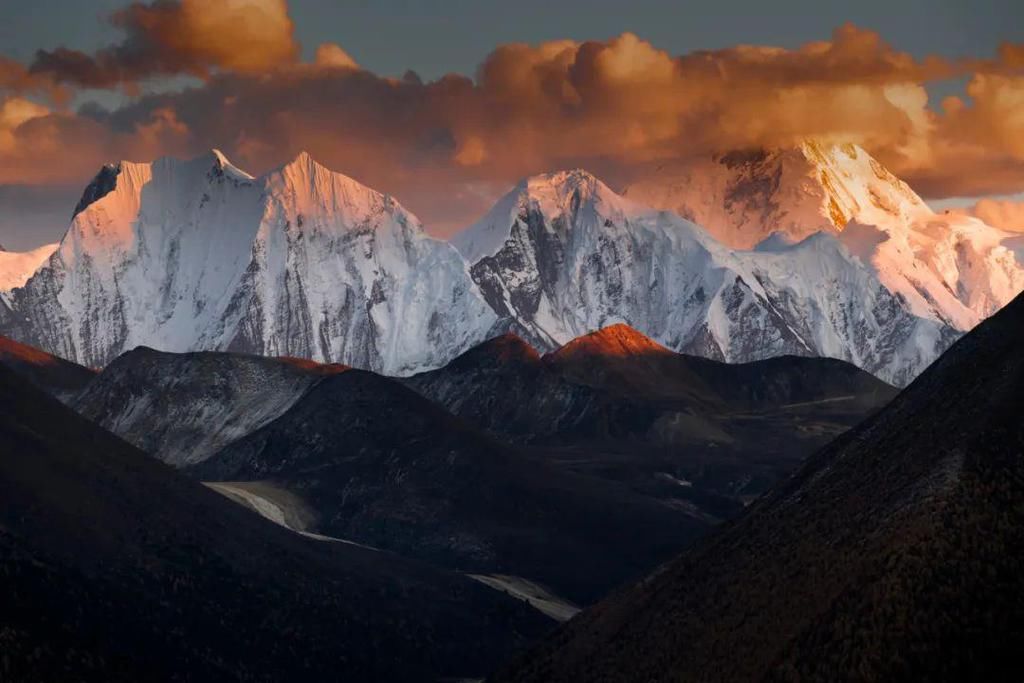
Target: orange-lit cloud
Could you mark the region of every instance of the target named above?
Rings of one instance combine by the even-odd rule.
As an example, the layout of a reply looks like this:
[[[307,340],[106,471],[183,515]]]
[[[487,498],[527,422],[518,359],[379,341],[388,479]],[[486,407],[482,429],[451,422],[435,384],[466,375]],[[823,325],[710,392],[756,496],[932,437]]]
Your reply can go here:
[[[809,137],[861,143],[915,187],[931,196],[1011,193],[1024,189],[1024,49],[1003,45],[996,59],[917,59],[888,45],[874,32],[849,25],[838,28],[830,39],[791,49],[745,46],[673,56],[630,32],[607,41],[501,45],[485,58],[474,78],[452,74],[426,84],[413,73],[399,80],[364,71],[340,45],[320,45],[312,62],[301,64],[284,1],[166,2],[136,4],[116,15],[127,36],[123,43],[84,58],[82,70],[45,52],[36,63],[33,74],[89,85],[120,85],[157,74],[186,73],[203,76],[204,82],[179,92],[141,97],[112,112],[90,106],[77,113],[54,111],[6,126],[6,146],[0,149],[0,183],[31,177],[41,182],[84,181],[100,163],[117,158],[149,159],[164,153],[188,156],[216,145],[253,173],[262,172],[307,148],[322,162],[396,196],[442,232],[476,218],[499,191],[526,174],[582,165],[618,185],[645,166],[680,157],[740,148],[784,146]],[[931,81],[969,76],[965,95],[930,107],[927,86]],[[261,22],[241,22],[256,7]]]
[[[206,78],[214,68],[255,73],[296,61],[299,51],[285,0],[161,0],[150,4],[134,3],[112,15],[112,23],[125,32],[125,40],[93,54],[62,48],[50,51],[40,50],[31,66],[31,73],[48,75],[58,81],[88,87],[132,86],[139,81],[154,76],[185,74]]]
[[[950,213],[957,213],[974,216],[995,227],[1011,232],[1024,233],[1024,200],[1020,201],[1002,199],[984,198],[972,205],[962,208],[950,209]]]

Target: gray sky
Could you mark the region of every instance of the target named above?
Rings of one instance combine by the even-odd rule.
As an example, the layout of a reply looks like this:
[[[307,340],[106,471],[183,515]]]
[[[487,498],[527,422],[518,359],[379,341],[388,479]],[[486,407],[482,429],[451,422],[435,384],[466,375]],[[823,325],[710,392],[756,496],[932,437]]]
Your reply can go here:
[[[885,39],[917,56],[934,53],[950,56],[989,55],[1000,41],[1024,41],[1024,4],[1018,0],[861,0],[854,2],[830,2],[826,0],[717,0],[698,2],[659,0],[446,0],[439,2],[406,0],[290,0],[290,12],[307,52],[322,42],[338,42],[364,66],[379,73],[398,75],[411,68],[427,79],[449,72],[472,73],[479,61],[498,44],[510,42],[537,42],[558,38],[605,39],[630,30],[668,51],[678,53],[745,43],[793,47],[812,40],[826,39],[835,27],[848,21],[878,31]],[[27,61],[37,49],[64,46],[88,51],[117,40],[117,31],[105,20],[111,11],[127,4],[124,0],[35,0],[26,3],[3,0],[0,12],[0,54]]]

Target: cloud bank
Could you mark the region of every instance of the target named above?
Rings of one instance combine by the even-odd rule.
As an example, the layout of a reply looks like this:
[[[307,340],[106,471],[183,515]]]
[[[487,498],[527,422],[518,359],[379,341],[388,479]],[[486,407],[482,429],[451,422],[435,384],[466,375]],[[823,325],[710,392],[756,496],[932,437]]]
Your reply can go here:
[[[363,70],[340,45],[321,45],[313,62],[302,62],[285,0],[231,0],[221,3],[160,0],[151,4],[134,3],[111,17],[125,38],[91,55],[61,48],[40,51],[29,66],[0,60],[0,183],[61,183],[85,181],[101,163],[117,158],[148,159],[167,154],[188,157],[216,145],[252,172],[261,172],[308,148],[321,162],[398,197],[442,233],[474,219],[499,191],[526,174],[581,165],[620,184],[645,165],[682,157],[741,148],[784,146],[809,137],[860,143],[929,197],[1017,192],[1024,188],[1024,46],[1004,45],[992,57],[952,61],[935,57],[917,59],[884,42],[877,33],[851,25],[838,27],[830,38],[794,49],[746,45],[674,56],[629,32],[607,41],[500,45],[489,54],[472,77],[454,74],[424,83],[414,72],[392,79]],[[148,80],[185,75],[198,80],[179,92],[136,97],[112,112],[93,105],[67,110],[59,93],[66,88],[112,88],[133,93]],[[967,79],[964,93],[929,107],[928,84],[954,78]]]

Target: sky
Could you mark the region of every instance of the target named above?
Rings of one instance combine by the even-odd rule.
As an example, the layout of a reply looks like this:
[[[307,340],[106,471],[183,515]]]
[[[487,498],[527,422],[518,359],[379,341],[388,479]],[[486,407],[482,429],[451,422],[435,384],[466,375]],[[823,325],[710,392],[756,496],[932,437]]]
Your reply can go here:
[[[808,136],[860,143],[923,194],[940,205],[965,204],[989,195],[999,200],[998,220],[1015,221],[1024,180],[1024,4],[1016,0],[862,0],[856,3],[779,1],[551,0],[415,2],[411,0],[165,0],[130,3],[123,0],[7,0],[0,5],[0,243],[17,250],[60,238],[80,191],[102,163],[123,158],[145,161],[163,155],[189,157],[216,146],[249,172],[262,173],[305,149],[324,164],[396,196],[438,234],[448,234],[478,217],[499,194],[525,174],[582,165],[618,185],[653,164],[736,148],[785,145]]]

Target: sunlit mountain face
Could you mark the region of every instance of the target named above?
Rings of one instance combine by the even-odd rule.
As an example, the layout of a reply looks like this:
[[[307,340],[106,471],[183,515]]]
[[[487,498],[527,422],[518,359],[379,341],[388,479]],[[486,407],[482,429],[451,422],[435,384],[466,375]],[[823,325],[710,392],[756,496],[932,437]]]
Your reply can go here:
[[[1024,13],[1015,3],[936,3],[926,11],[868,0],[853,8],[730,0],[684,7],[678,3],[480,2],[456,9],[385,2],[42,0],[0,9],[0,375],[0,590],[12,599],[0,615],[0,680],[478,680],[1019,679],[1022,439],[1012,415],[1024,386],[1017,352],[1024,273]]]

